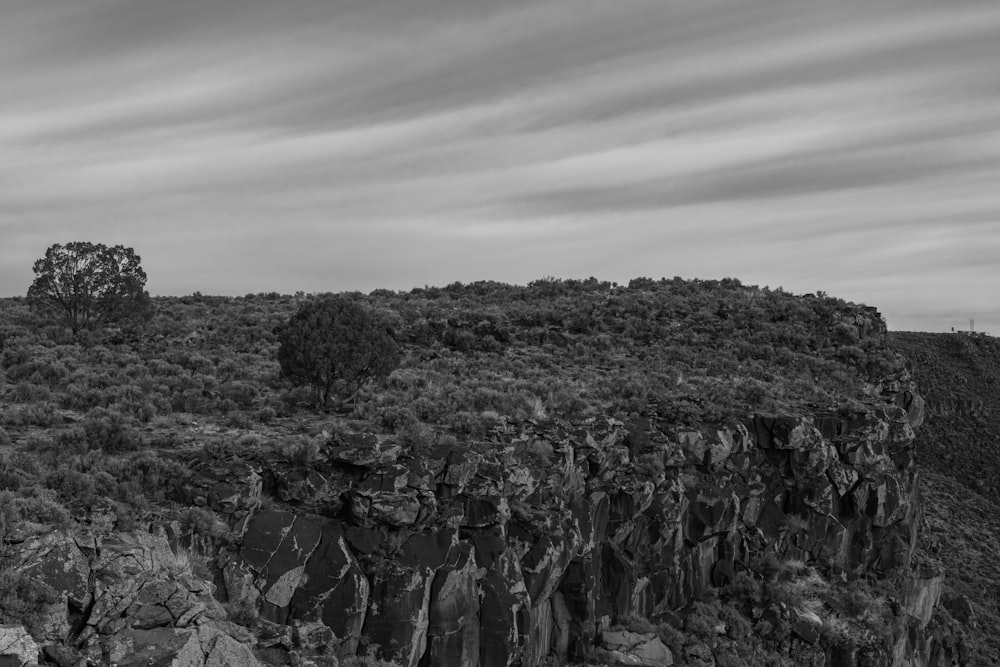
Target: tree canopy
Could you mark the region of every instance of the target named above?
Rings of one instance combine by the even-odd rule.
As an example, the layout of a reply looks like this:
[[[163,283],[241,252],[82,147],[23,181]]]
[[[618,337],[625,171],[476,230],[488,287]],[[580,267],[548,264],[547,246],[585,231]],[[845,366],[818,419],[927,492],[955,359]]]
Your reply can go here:
[[[37,260],[33,267],[35,278],[27,293],[28,302],[39,311],[62,319],[75,335],[83,331],[91,331],[109,325],[141,320],[150,313],[150,296],[144,289],[147,277],[134,250],[122,245],[108,246],[86,242],[71,242],[49,246],[44,257]]]
[[[369,380],[386,376],[400,364],[401,355],[397,343],[386,325],[367,308],[345,295],[335,295],[305,304],[277,332],[280,345],[277,355],[282,375],[299,384],[310,384],[315,390],[315,402],[318,407],[326,406],[334,395],[345,400],[356,395],[359,389]]]

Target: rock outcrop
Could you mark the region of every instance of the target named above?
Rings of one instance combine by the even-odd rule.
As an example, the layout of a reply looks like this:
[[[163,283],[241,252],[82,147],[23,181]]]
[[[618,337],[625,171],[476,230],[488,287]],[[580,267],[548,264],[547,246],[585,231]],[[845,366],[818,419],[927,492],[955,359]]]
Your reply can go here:
[[[239,547],[223,558],[224,592],[231,604],[254,605],[266,621],[299,629],[289,648],[303,649],[323,637],[324,649],[344,657],[367,645],[380,657],[404,665],[537,665],[549,654],[572,659],[583,647],[598,644],[620,620],[633,616],[662,621],[765,556],[805,562],[842,579],[908,570],[919,513],[911,425],[921,418],[911,395],[907,405],[888,404],[862,412],[756,417],[681,428],[651,413],[631,424],[595,418],[578,424],[547,422],[498,433],[488,452],[441,446],[416,457],[381,437],[357,435],[347,442],[334,438],[309,467],[297,468],[280,459],[258,461],[266,493],[283,500],[289,509],[258,511],[240,525]],[[924,629],[938,599],[926,578],[917,578],[904,603],[908,626]],[[893,648],[900,657],[922,650],[919,642],[903,638]],[[626,643],[615,649],[624,655],[638,646]],[[900,386],[885,385],[892,400]]]
[[[20,667],[37,663],[39,655],[39,647],[29,633],[20,625],[0,625],[0,665],[10,665],[14,667]]]
[[[74,646],[92,659],[127,664],[253,664],[252,643],[282,651],[345,657],[366,650],[400,665],[535,666],[550,656],[573,660],[594,646],[621,664],[670,664],[672,652],[652,635],[622,630],[619,624],[630,617],[668,622],[712,589],[724,586],[765,558],[806,563],[833,578],[850,579],[909,571],[919,516],[911,425],[922,417],[912,396],[896,402],[906,382],[885,385],[888,403],[862,411],[792,416],[756,416],[696,427],[679,426],[651,411],[629,423],[593,418],[577,424],[550,421],[497,430],[489,447],[440,446],[414,456],[386,438],[363,434],[331,439],[307,467],[277,457],[213,462],[206,452],[193,487],[233,528],[233,545],[201,546],[206,568],[217,570],[218,587],[194,576],[173,529],[147,534],[40,535],[16,544],[16,568],[49,586],[63,601],[44,625],[42,642]],[[917,666],[940,647],[927,630],[941,591],[941,573],[925,569],[914,574],[900,602],[892,662]],[[809,613],[780,610],[810,655],[817,654],[821,625]],[[227,621],[220,600],[233,608],[254,610],[268,636],[250,635]],[[710,649],[693,645],[684,659],[711,661]],[[282,508],[259,509],[262,494],[282,501]],[[839,653],[840,664],[851,664],[855,653]]]
[[[34,629],[36,639],[44,644],[45,652],[58,663],[88,659],[97,664],[139,665],[166,664],[200,667],[211,665],[257,665],[247,641],[250,635],[233,627],[214,595],[214,586],[194,574],[190,563],[173,551],[163,531],[92,535],[85,541],[80,534],[58,532],[32,537],[12,546],[14,568],[47,588],[60,600]]]

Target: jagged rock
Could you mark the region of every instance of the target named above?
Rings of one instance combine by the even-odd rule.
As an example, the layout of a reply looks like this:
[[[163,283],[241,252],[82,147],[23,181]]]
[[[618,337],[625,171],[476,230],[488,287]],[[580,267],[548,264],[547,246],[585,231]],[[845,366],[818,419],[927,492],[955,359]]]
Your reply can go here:
[[[435,572],[458,557],[458,552],[453,552],[457,535],[451,531],[435,533],[421,533],[411,536],[402,546],[396,559],[383,561],[373,576],[371,601],[363,632],[379,647],[378,654],[384,659],[398,662],[407,667],[416,667],[426,649],[430,622],[430,601]]]
[[[96,634],[105,634],[120,623],[119,619],[130,619],[137,614],[140,624],[154,627],[168,616],[172,619],[171,624],[189,623],[212,607],[218,615],[222,615],[208,592],[188,579],[188,583],[201,590],[191,591],[180,578],[189,573],[189,564],[178,560],[171,550],[165,536],[145,533],[126,534],[118,533],[102,541],[99,556],[93,564],[93,598],[86,621],[86,626],[80,634],[80,641],[86,641]]]
[[[686,663],[689,667],[715,667],[716,663],[714,656],[710,648],[704,644],[699,643],[687,645],[684,650],[687,658]]]
[[[76,626],[77,641],[84,643],[97,634],[122,624],[121,617],[141,628],[185,626],[202,617],[220,617],[224,614],[213,598],[211,585],[190,577],[190,563],[174,555],[164,535],[138,532],[133,534],[117,533],[87,543],[79,542],[61,534],[55,534],[37,542],[22,545],[19,561],[22,572],[64,597],[60,603],[52,605],[49,613],[40,615],[41,623],[36,623],[35,632],[49,641],[62,641],[70,631],[70,623]]]
[[[451,446],[437,446],[429,452],[429,463],[434,466],[437,471],[434,477],[436,483],[448,487],[451,494],[462,493],[467,485],[477,472],[480,455]]]
[[[39,647],[31,636],[21,625],[0,625],[0,661],[5,661],[15,667],[20,667],[37,663],[39,659]]]
[[[520,658],[522,641],[530,615],[530,604],[518,562],[512,553],[505,551],[499,555],[481,583],[483,594],[480,610],[481,638],[480,663],[483,667],[506,667],[513,664]]]
[[[318,471],[312,468],[295,468],[285,469],[273,467],[267,473],[272,477],[277,496],[283,501],[324,510],[324,513],[336,514],[342,504],[340,500],[340,490],[335,487],[328,478]]]
[[[221,514],[236,518],[245,516],[259,507],[262,489],[262,479],[258,466],[239,460],[221,460],[200,453],[188,465],[195,473],[178,499],[186,504],[206,506]]]
[[[255,625],[255,636],[259,647],[266,648],[271,648],[286,649],[291,648],[294,644],[294,634],[293,627],[282,623],[274,623],[264,618],[259,618]]]
[[[330,445],[325,452],[331,460],[362,467],[370,467],[376,465],[384,465],[394,463],[402,451],[402,447],[397,443],[385,440],[373,434],[361,433],[352,433],[339,436],[339,443]]]
[[[552,596],[552,614],[554,626],[552,639],[555,656],[565,661],[569,653],[569,648],[572,616],[562,592],[558,591]]]
[[[530,602],[534,605],[548,599],[558,586],[567,567],[576,554],[578,546],[557,533],[541,534],[521,560],[521,569]]]
[[[506,498],[500,497],[495,498],[487,497],[473,497],[462,495],[464,513],[462,517],[461,526],[469,528],[479,528],[501,524],[511,515]]]
[[[82,548],[73,537],[64,533],[53,533],[48,535],[32,539],[17,546],[16,550],[11,559],[16,570],[45,584],[67,597],[70,602],[81,609],[90,599],[89,579],[90,575],[90,555],[96,554],[96,546],[83,544]]]
[[[580,648],[604,628],[632,614],[662,618],[708,591],[732,581],[753,556],[769,552],[781,559],[799,558],[848,577],[906,566],[913,546],[915,480],[907,453],[913,435],[902,407],[838,415],[764,417],[678,429],[649,417],[645,440],[610,420],[591,420],[579,425],[535,424],[500,438],[494,452],[474,455],[449,446],[432,449],[430,457],[400,456],[397,445],[374,436],[345,437],[331,444],[311,468],[278,469],[282,462],[266,462],[269,489],[296,509],[255,511],[238,523],[236,551],[216,559],[230,605],[259,608],[258,647],[286,657],[294,649],[301,660],[355,654],[363,636],[380,658],[404,665],[537,665],[551,654],[565,659],[583,658]],[[39,567],[47,552],[74,563],[61,591],[75,595],[80,609],[94,601],[85,642],[99,635],[132,638],[107,649],[117,655],[182,655],[197,626],[209,624],[216,612],[201,589],[171,569],[169,547],[114,538],[92,547],[41,539],[21,560]],[[636,649],[653,638],[641,637],[644,643],[607,646],[622,664],[670,664],[654,641],[647,656]],[[919,625],[936,603],[929,583],[908,602]],[[695,647],[677,660],[711,665],[712,655]],[[151,654],[142,642],[161,635],[166,653]],[[549,462],[537,469],[517,459],[518,453]],[[254,466],[230,461],[233,476]],[[815,638],[807,627],[796,632],[805,643]]]
[[[257,586],[262,596],[260,612],[268,620],[284,624],[288,617],[288,607],[302,578],[306,564],[314,550],[319,546],[322,533],[321,527],[315,522],[288,512],[269,510],[255,515],[248,525],[239,554],[257,575]]]
[[[260,667],[260,663],[253,654],[249,647],[239,642],[220,630],[209,625],[202,625],[195,629],[175,629],[161,628],[148,630],[134,629],[117,634],[108,640],[105,654],[109,663],[124,667]]]
[[[479,664],[480,640],[479,599],[478,580],[480,576],[473,549],[467,544],[457,545],[457,561],[454,565],[448,564],[438,570],[432,583],[428,613],[428,647],[425,661],[429,667],[474,667]]]
[[[324,651],[335,643],[337,638],[331,629],[323,623],[318,621],[303,622],[294,620],[293,637],[294,645],[300,649],[311,652]]]
[[[211,586],[185,575],[176,579],[156,580],[144,585],[127,613],[127,617],[132,628],[149,629],[157,627],[186,627],[204,618],[222,619],[225,613],[213,598]]]
[[[342,652],[353,653],[356,649],[366,615],[369,601],[369,583],[349,548],[342,528],[336,524],[328,523],[323,526],[320,542],[305,565],[299,587],[292,598],[290,606],[290,618],[322,622],[333,634]]]
[[[59,667],[78,667],[81,665],[86,665],[86,658],[78,651],[72,647],[60,644],[51,644],[41,647],[47,662],[56,664]]]
[[[197,631],[197,635],[201,650],[204,655],[204,667],[262,667],[249,647],[223,632],[209,625],[200,625]]]
[[[356,508],[356,516],[363,517],[373,524],[382,524],[399,527],[412,525],[416,522],[421,510],[421,503],[415,491],[410,493],[386,494],[379,494],[367,498],[359,497],[360,503],[351,506]]]
[[[528,634],[523,662],[528,665],[538,665],[553,651],[556,628],[551,599],[547,599],[531,607],[528,623]]]
[[[260,596],[260,592],[255,583],[255,576],[249,565],[236,555],[227,561],[222,568],[223,581],[226,592],[226,599],[233,605],[239,607],[257,607]]]
[[[373,553],[383,541],[384,537],[383,533],[375,529],[351,526],[346,528],[345,533],[345,538],[355,553],[363,556],[367,556]]]
[[[904,606],[906,614],[917,621],[922,630],[930,621],[943,589],[944,575],[940,570],[932,568],[921,568],[908,580]]]
[[[630,665],[656,667],[667,667],[673,664],[673,656],[671,652],[654,633],[638,633],[621,630],[616,631],[605,631],[600,634],[602,642],[618,665]]]

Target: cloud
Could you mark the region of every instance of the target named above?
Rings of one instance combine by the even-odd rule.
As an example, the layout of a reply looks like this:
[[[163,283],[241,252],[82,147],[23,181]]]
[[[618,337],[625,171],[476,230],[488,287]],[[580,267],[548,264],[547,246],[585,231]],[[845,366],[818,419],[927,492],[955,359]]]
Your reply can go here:
[[[1000,94],[992,69],[1000,56],[1000,8],[985,2],[946,7],[926,2],[844,6],[835,3],[714,0],[699,3],[457,0],[366,1],[267,0],[55,0],[39,4],[0,0],[0,234],[0,292],[24,293],[32,263],[48,244],[81,238],[132,245],[143,257],[154,293],[401,288],[484,278],[523,282],[547,274],[624,280],[636,275],[726,276],[804,291],[820,290],[875,304],[905,326],[938,327],[958,312],[997,306],[988,285],[999,277],[989,252],[998,246]]]

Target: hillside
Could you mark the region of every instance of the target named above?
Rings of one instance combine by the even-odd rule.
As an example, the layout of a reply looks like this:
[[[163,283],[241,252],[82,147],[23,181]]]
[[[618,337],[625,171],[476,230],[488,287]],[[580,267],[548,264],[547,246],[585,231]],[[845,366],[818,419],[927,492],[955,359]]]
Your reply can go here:
[[[1000,605],[997,600],[996,564],[1000,558],[1000,483],[1000,340],[982,335],[891,332],[891,346],[911,360],[914,378],[927,402],[926,421],[917,432],[916,445],[920,463],[926,520],[922,532],[921,549],[944,563],[948,572],[943,599],[953,607],[967,607],[974,621],[965,625],[970,646],[983,649],[977,665],[1000,662]]]
[[[385,323],[404,350],[399,369],[330,414],[313,410],[310,391],[280,378],[275,331],[310,295],[156,298],[156,315],[144,331],[74,341],[56,326],[36,320],[19,299],[0,302],[0,537],[2,544],[0,622],[20,624],[10,634],[41,647],[52,664],[189,660],[181,664],[275,664],[535,665],[564,663],[734,665],[834,662],[838,664],[937,664],[969,657],[961,630],[946,611],[934,612],[942,579],[932,553],[915,551],[919,519],[912,428],[922,416],[905,359],[890,348],[884,323],[875,310],[822,295],[800,296],[723,281],[635,280],[629,285],[548,279],[523,287],[486,283],[352,295]]]
[[[1000,340],[983,335],[894,332],[890,338],[892,347],[908,358],[913,366],[913,374],[927,403],[927,423],[917,439],[923,465],[929,469],[954,478],[994,501],[1000,500],[1000,485],[995,471],[1000,470],[1000,350]]]

